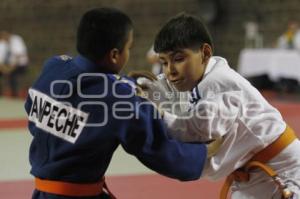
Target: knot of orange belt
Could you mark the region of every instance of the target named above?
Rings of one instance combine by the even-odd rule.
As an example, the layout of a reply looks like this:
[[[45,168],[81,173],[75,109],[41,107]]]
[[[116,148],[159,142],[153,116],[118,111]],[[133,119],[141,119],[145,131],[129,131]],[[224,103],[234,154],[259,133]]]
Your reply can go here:
[[[280,135],[281,136],[268,146],[258,153],[249,161],[241,168],[235,171],[228,176],[225,181],[221,190],[220,195],[220,199],[226,199],[228,194],[229,189],[233,181],[242,182],[246,182],[250,180],[250,176],[249,171],[256,168],[260,169],[273,178],[274,181],[282,192],[282,197],[285,199],[290,199],[293,194],[286,186],[278,176],[276,172],[270,167],[266,163],[278,154],[290,144],[297,138],[294,132],[291,128],[287,126],[284,132]]]
[[[52,194],[67,196],[72,197],[81,197],[96,196],[100,195],[104,189],[110,197],[112,199],[116,199],[116,198],[110,191],[107,186],[105,182],[105,178],[103,177],[99,182],[95,183],[88,183],[84,184],[65,182],[60,181],[48,180],[37,178],[35,178],[35,188],[40,191]]]

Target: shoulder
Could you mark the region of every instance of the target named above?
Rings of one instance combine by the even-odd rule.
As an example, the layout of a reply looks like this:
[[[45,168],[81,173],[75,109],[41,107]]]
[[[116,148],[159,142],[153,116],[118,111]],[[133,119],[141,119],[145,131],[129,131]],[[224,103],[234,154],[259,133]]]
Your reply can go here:
[[[10,40],[16,42],[14,41],[19,42],[23,42],[23,40],[21,36],[13,34],[13,35],[10,36]]]
[[[42,72],[48,74],[55,74],[57,77],[62,76],[70,76],[70,73],[74,74],[73,73],[75,69],[76,72],[76,69],[77,68],[69,66],[73,64],[72,59],[73,61],[73,58],[69,56],[65,55],[60,55],[56,56],[53,56],[45,60],[42,66]]]
[[[239,74],[233,69],[228,64],[227,60],[221,57],[213,57],[216,61],[216,62],[212,69],[204,78],[201,82],[200,84],[203,90],[211,91],[216,92],[224,92],[234,90],[241,90],[243,86],[247,84],[248,81]]]
[[[106,97],[120,99],[124,99],[133,97],[135,94],[136,88],[135,84],[132,79],[125,77],[127,76],[122,76],[114,74],[94,73],[86,73],[84,74],[80,74],[77,79],[77,84],[79,88],[80,86],[80,90],[88,95],[92,94],[96,96]],[[99,93],[97,94],[94,93]]]
[[[11,35],[9,40],[10,44],[10,45],[14,47],[15,46],[25,46],[25,43],[22,37],[18,35]]]
[[[205,83],[211,85],[220,83],[226,81],[234,81],[232,76],[232,72],[230,67],[228,64],[227,60],[221,57],[214,56],[214,57],[210,58],[214,60],[214,65],[213,65],[208,73],[204,75],[204,77],[201,82],[201,83]],[[231,79],[230,77],[231,75]]]
[[[65,55],[56,55],[58,56],[53,56],[49,58],[44,62],[44,66],[56,64],[62,64],[66,63],[70,61],[72,61],[73,58],[71,56]]]

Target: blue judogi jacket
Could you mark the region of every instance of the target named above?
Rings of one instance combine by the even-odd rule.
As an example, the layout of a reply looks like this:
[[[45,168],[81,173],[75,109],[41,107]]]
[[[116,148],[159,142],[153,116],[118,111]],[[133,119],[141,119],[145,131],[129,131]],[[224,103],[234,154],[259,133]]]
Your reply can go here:
[[[115,150],[121,144],[125,151],[133,155],[149,168],[163,175],[184,181],[198,179],[201,174],[206,158],[206,146],[202,144],[180,142],[168,137],[165,126],[162,120],[154,117],[159,114],[151,103],[135,94],[134,84],[127,78],[112,74],[99,73],[99,66],[80,56],[73,58],[66,56],[56,56],[46,61],[40,76],[29,90],[28,96],[25,105],[29,120],[29,130],[33,137],[30,150],[31,175],[44,179],[81,183],[97,182],[105,173]]]

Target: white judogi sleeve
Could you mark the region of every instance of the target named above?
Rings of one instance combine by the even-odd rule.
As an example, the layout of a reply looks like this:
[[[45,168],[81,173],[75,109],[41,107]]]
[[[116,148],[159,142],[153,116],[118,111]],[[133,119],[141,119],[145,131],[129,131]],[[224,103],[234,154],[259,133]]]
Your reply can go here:
[[[227,92],[221,93],[206,99],[200,100],[196,105],[191,111],[184,114],[178,115],[172,114],[165,112],[164,119],[173,137],[182,141],[189,142],[196,141],[205,142],[214,139],[219,138],[230,132],[231,129],[237,120],[239,115],[241,101],[239,91],[235,92]]]

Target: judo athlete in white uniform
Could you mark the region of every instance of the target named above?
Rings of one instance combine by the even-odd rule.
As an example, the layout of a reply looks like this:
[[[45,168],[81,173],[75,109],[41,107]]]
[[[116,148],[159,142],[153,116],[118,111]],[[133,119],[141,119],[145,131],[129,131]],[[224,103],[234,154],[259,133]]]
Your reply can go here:
[[[148,96],[152,101],[156,102],[157,106],[165,112],[163,118],[167,125],[170,136],[185,142],[210,142],[211,140],[222,139],[222,143],[217,153],[207,160],[202,176],[215,180],[228,176],[219,198],[227,198],[227,192],[230,187],[234,199],[261,199],[300,198],[300,143],[293,131],[285,122],[279,111],[270,105],[257,90],[245,79],[229,67],[228,63],[224,58],[212,56],[213,48],[210,36],[202,22],[191,15],[181,14],[169,20],[156,36],[154,48],[158,54],[165,74],[158,76],[159,80],[153,82],[142,78],[137,81],[151,90],[151,94],[156,92],[164,97],[159,104],[154,95]]]

